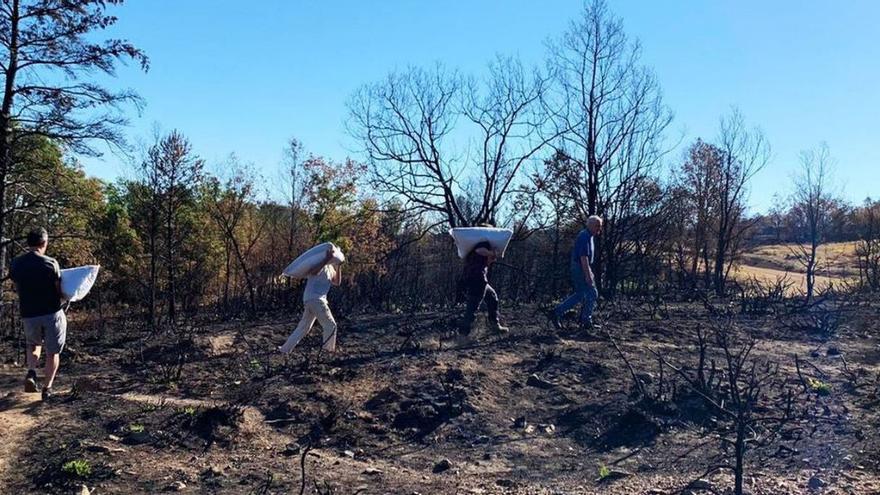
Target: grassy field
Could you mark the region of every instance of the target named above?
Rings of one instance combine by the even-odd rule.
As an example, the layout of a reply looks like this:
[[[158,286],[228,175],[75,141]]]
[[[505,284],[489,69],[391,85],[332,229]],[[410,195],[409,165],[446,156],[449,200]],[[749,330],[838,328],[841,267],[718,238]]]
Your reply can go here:
[[[756,279],[763,282],[774,282],[779,279],[787,278],[792,284],[790,290],[794,292],[805,290],[806,284],[805,269],[799,262],[796,255],[798,247],[792,244],[776,244],[760,246],[749,251],[743,256],[742,263],[735,268],[735,277],[739,280]],[[817,285],[820,289],[836,282],[853,281],[858,277],[857,261],[855,253],[856,242],[826,243],[819,248],[819,268],[816,279]]]

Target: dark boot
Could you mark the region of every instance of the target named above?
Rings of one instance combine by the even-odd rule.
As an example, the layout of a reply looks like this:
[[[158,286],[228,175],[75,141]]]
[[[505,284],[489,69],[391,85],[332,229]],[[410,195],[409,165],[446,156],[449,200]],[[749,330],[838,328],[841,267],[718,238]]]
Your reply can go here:
[[[497,321],[489,321],[488,325],[490,329],[497,333],[504,334],[509,333],[510,329],[507,327],[502,325]]]
[[[475,318],[465,316],[460,319],[456,324],[459,334],[466,336],[471,334]]]
[[[601,330],[601,326],[593,323],[593,319],[589,319],[580,323],[579,333],[585,337],[592,337],[597,335]]]
[[[52,399],[55,395],[54,391],[51,388],[45,387],[42,390],[42,400],[44,401],[48,401]]]
[[[37,379],[36,371],[31,369],[27,371],[25,380],[24,387],[26,393],[34,393],[38,392]]]

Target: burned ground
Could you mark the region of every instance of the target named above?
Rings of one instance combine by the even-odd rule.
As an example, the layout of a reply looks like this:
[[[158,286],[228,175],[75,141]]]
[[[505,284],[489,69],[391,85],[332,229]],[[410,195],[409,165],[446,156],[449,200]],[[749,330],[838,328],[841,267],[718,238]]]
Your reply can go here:
[[[299,493],[304,462],[308,493],[663,493],[679,493],[693,481],[690,490],[722,493],[732,484],[728,469],[704,474],[714,463],[732,463],[729,447],[720,439],[730,427],[702,394],[660,361],[682,366],[684,374],[695,372],[695,329],[711,329],[728,320],[757,338],[752,357],[778,364],[778,390],[769,388],[755,413],[772,416],[787,390],[796,394],[790,419],[753,432],[758,440],[747,451],[745,478],[750,493],[815,493],[876,493],[880,488],[880,445],[873,434],[880,425],[878,380],[880,359],[876,336],[880,306],[865,298],[859,304],[850,303],[831,333],[808,325],[783,304],[772,313],[744,314],[741,306],[671,301],[660,312],[655,305],[623,303],[601,309],[605,329],[590,335],[567,331],[557,335],[534,307],[506,308],[511,334],[494,335],[482,330],[465,339],[448,330],[454,311],[357,316],[341,323],[339,354],[321,355],[316,331],[287,359],[270,352],[296,323],[288,314],[222,323],[202,322],[183,330],[152,335],[109,321],[101,332],[73,316],[71,347],[60,378],[61,398],[47,405],[19,391],[20,371],[10,350],[2,377],[2,440],[0,478],[6,493],[76,493],[83,484],[99,493],[147,493],[165,490],[187,493]],[[76,473],[70,461],[85,460],[90,472]],[[709,358],[720,370],[720,359],[710,353]]]

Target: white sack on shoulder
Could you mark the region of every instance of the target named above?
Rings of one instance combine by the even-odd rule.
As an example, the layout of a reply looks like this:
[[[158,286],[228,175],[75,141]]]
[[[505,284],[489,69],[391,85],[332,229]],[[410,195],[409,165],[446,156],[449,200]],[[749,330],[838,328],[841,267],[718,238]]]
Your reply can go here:
[[[457,248],[458,256],[463,259],[467,256],[474,247],[481,242],[487,242],[503,257],[509,243],[513,234],[513,230],[490,227],[463,227],[450,229],[449,233],[453,238]]]
[[[61,276],[61,289],[64,299],[70,302],[75,302],[81,300],[89,293],[95,282],[99,272],[100,266],[96,265],[89,265],[85,266],[65,269],[60,270]]]
[[[332,243],[326,242],[315,246],[304,252],[286,267],[282,273],[285,276],[293,278],[307,278],[310,273],[324,261],[328,247],[333,248],[333,259],[332,263],[341,263],[345,261],[345,255],[339,248]]]

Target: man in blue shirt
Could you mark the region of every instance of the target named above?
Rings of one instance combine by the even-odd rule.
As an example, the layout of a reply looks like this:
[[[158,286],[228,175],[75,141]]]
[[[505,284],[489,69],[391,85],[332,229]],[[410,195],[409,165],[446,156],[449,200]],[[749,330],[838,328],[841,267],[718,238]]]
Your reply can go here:
[[[595,285],[595,279],[591,267],[594,260],[594,237],[602,233],[603,221],[600,216],[592,215],[586,220],[586,227],[577,236],[574,247],[571,253],[571,279],[575,292],[566,298],[561,304],[556,307],[552,316],[552,322],[557,329],[561,329],[561,320],[564,314],[578,304],[582,303],[579,321],[583,328],[592,328],[592,314],[595,303],[598,297],[598,291]]]

